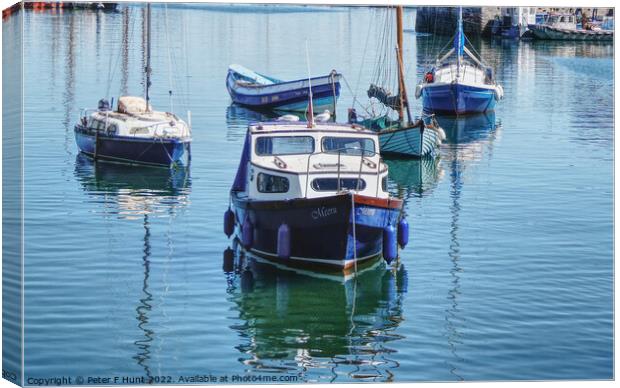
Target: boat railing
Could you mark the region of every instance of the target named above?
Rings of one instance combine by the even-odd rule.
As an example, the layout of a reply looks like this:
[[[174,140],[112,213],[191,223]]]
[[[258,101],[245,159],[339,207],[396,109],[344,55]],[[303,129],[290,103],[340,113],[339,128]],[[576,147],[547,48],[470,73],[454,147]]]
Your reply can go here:
[[[377,163],[368,158],[373,157],[380,153],[355,147],[346,147],[344,148],[326,151],[316,152],[309,155],[307,162],[305,189],[304,197],[307,198],[310,176],[311,158],[321,155],[337,156],[337,162],[335,166],[332,164],[326,164],[325,167],[336,167],[337,179],[337,192],[348,191],[352,191],[348,189],[343,190],[341,186],[341,177],[343,164],[341,162],[343,152],[346,156],[359,157],[359,168],[356,170],[347,170],[346,174],[357,174],[357,185],[354,191],[357,193],[360,191],[360,185],[362,173],[364,166],[368,167],[374,175],[376,170],[376,181],[375,185],[376,191],[376,196],[378,196],[380,175],[381,171],[382,159]],[[324,166],[321,163],[312,165],[315,169],[320,169]],[[350,154],[349,151],[354,151],[360,154]],[[323,170],[326,172],[333,172],[333,170]]]

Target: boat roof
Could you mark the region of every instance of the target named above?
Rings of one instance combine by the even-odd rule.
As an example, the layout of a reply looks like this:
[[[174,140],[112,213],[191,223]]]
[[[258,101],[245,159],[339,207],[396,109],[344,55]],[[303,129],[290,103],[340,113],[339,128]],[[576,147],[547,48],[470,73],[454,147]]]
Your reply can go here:
[[[308,127],[308,123],[304,121],[294,122],[272,121],[268,122],[256,122],[249,125],[248,129],[251,134],[294,132],[304,133],[321,132],[335,132],[352,134],[350,133],[376,136],[376,132],[370,130],[356,124],[328,123],[316,123],[310,128]]]

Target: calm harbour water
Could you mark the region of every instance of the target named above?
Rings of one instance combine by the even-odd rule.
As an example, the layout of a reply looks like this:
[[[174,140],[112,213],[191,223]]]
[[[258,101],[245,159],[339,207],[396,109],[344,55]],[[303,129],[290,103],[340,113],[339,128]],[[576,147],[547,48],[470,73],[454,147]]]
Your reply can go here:
[[[338,109],[339,120],[345,118],[355,91],[362,100],[375,68],[377,43],[367,32],[384,11],[366,8],[178,6],[153,8],[153,102],[156,108],[169,110],[168,90],[173,83],[175,112],[192,111],[193,159],[188,173],[98,165],[79,157],[72,132],[80,108],[93,107],[104,95],[142,94],[142,7],[121,7],[119,12],[26,12],[24,22],[25,130],[25,377],[82,376],[118,377],[167,376],[176,384],[181,376],[293,376],[280,381],[425,381],[543,379],[611,379],[613,371],[613,45],[582,42],[520,42],[484,41],[475,47],[494,68],[506,94],[494,115],[439,120],[448,135],[437,161],[389,160],[391,192],[404,197],[412,234],[396,270],[381,266],[345,283],[262,268],[252,278],[222,272],[222,252],[232,244],[222,233],[222,222],[247,123],[255,115],[231,105],[224,83],[228,64],[239,63],[286,80],[306,76],[305,39],[310,50],[312,74],[327,74],[333,67],[344,74],[353,91],[344,86]],[[416,66],[434,56],[448,38],[404,33],[409,91],[413,91],[422,69]],[[414,10],[405,13],[405,28],[413,28]],[[3,22],[4,34],[11,33],[15,17]],[[420,101],[412,100],[412,111],[420,112]]]

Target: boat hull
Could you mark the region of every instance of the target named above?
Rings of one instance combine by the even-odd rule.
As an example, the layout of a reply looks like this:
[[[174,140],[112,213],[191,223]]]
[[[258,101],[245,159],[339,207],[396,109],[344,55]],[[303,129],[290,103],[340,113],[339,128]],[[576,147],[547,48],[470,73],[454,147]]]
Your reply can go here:
[[[91,157],[95,157],[95,143],[98,142],[96,153],[96,159],[125,163],[167,167],[180,161],[184,154],[185,150],[189,146],[189,141],[184,141],[176,139],[148,139],[133,137],[101,135],[96,139],[94,131],[87,129],[80,125],[75,126],[75,137],[77,146],[81,152]]]
[[[406,128],[399,128],[383,130],[379,132],[380,149],[382,154],[389,156],[409,157],[418,158],[426,156],[435,156],[437,147],[440,142],[439,137],[436,131],[428,128],[420,128],[420,126]]]
[[[462,115],[461,114],[481,113],[494,110],[497,100],[496,93],[494,88],[489,88],[479,87],[454,83],[449,84],[428,84],[422,90],[423,108],[425,112],[433,113]]]
[[[343,194],[320,198],[286,200],[282,201],[253,201],[239,196],[234,191],[232,195],[238,236],[242,237],[241,228],[247,217],[252,226],[252,244],[244,248],[259,257],[290,267],[340,273],[371,264],[382,256],[383,234],[385,228],[389,225],[396,227],[401,215],[402,201],[397,199],[381,199],[350,194]],[[285,223],[290,229],[290,256],[286,258],[279,257],[277,250],[279,227]],[[355,229],[353,225],[353,212],[351,211],[353,201],[355,205]]]
[[[527,25],[536,39],[549,40],[588,40],[609,41],[613,41],[614,31],[601,30],[597,31],[556,28],[550,26],[534,24]]]
[[[237,83],[237,78],[234,71],[229,70],[226,83],[228,91],[233,102],[253,109],[292,112],[307,112],[309,98],[308,93],[309,85],[307,79],[266,85],[260,85],[242,86]],[[340,93],[340,74],[332,76],[316,77],[311,79],[314,111],[318,113],[326,109],[333,110]]]

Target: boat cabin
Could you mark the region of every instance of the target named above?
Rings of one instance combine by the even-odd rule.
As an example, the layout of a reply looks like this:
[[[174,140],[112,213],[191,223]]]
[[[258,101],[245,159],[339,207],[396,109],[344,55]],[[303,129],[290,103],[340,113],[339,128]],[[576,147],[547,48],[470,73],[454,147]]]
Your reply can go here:
[[[251,200],[278,200],[326,197],[342,192],[349,191],[372,197],[387,198],[387,165],[380,159],[377,134],[360,126],[329,123],[318,123],[309,129],[306,122],[274,122],[249,125],[243,152],[233,190],[238,195],[246,196]]]
[[[189,126],[175,114],[167,112],[154,111],[150,105],[147,109],[145,100],[139,97],[120,97],[116,111],[111,109],[107,100],[101,100],[98,105],[98,109],[89,113],[85,110],[80,123],[84,129],[94,132],[98,131],[107,135],[123,136],[139,138],[186,138],[190,136]]]
[[[546,25],[556,28],[568,29],[572,30],[576,29],[576,19],[575,15],[571,14],[550,14],[547,18],[545,22]]]

